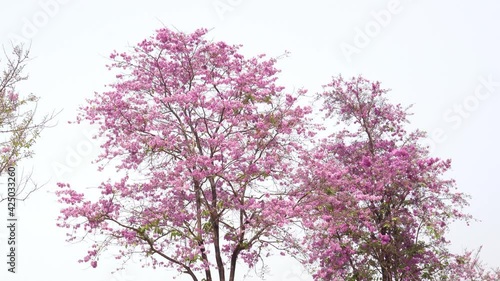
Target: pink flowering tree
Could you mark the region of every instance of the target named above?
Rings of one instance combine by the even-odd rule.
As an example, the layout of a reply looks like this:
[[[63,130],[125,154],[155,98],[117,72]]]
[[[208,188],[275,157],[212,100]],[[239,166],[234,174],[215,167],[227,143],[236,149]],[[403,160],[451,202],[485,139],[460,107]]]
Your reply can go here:
[[[407,112],[399,105],[392,105],[385,97],[387,90],[381,88],[379,82],[371,82],[361,77],[345,80],[340,76],[325,86],[320,98],[323,102],[322,110],[325,114],[325,122],[332,125],[337,124],[336,131],[318,143],[310,153],[303,156],[303,167],[297,175],[297,182],[302,182],[302,188],[298,193],[302,222],[307,234],[303,242],[307,249],[307,261],[313,265],[315,280],[380,280],[384,281],[407,280],[494,280],[495,274],[477,267],[470,253],[463,255],[453,255],[447,249],[448,242],[444,236],[451,221],[460,220],[468,221],[470,217],[462,212],[462,208],[467,204],[465,195],[456,191],[454,180],[444,178],[444,174],[450,167],[450,160],[443,160],[430,156],[426,148],[419,145],[419,141],[424,135],[421,131],[407,132],[404,127],[407,120]]]
[[[279,237],[292,211],[286,183],[296,164],[296,155],[306,128],[305,117],[311,109],[295,105],[303,90],[293,97],[275,84],[276,76],[275,59],[267,59],[262,55],[247,59],[238,53],[240,46],[232,46],[222,42],[210,42],[203,38],[207,30],[201,29],[191,34],[176,32],[164,28],[126,52],[112,54],[109,68],[117,73],[116,82],[110,85],[111,91],[96,94],[81,110],[78,120],[99,126],[98,138],[103,139],[102,154],[98,157],[99,169],[105,169],[108,163],[114,163],[121,179],[101,183],[99,199],[90,200],[66,183],[60,183],[58,194],[62,203],[66,204],[59,219],[59,226],[70,229],[70,241],[82,236],[95,242],[82,261],[96,267],[101,253],[114,245],[116,258],[127,258],[135,254],[142,255],[144,263],[155,268],[170,267],[190,276],[192,280],[235,280],[237,264],[240,260],[252,268],[275,247],[279,247]]]
[[[14,166],[23,159],[30,158],[33,156],[33,152],[32,147],[39,136],[42,130],[48,127],[48,122],[52,120],[56,114],[47,115],[38,119],[36,113],[36,109],[39,98],[34,95],[20,95],[16,88],[19,84],[28,79],[28,76],[24,74],[24,69],[29,58],[29,51],[25,50],[22,46],[13,46],[12,50],[10,54],[4,52],[5,57],[1,65],[3,70],[0,76],[0,175],[6,174],[9,167]],[[32,181],[30,175],[17,178],[17,183],[16,200],[24,200],[33,192],[41,187]],[[0,202],[4,201],[6,198],[0,196]],[[30,187],[26,187],[29,183]]]

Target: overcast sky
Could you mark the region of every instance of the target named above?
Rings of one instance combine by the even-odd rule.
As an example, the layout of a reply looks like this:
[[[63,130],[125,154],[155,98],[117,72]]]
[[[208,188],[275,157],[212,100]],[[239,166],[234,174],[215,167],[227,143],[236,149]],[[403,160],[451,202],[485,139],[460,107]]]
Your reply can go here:
[[[0,41],[7,50],[11,41],[31,43],[31,60],[26,69],[31,78],[17,87],[21,94],[32,93],[41,97],[39,113],[61,110],[56,127],[46,130],[36,145],[34,159],[21,163],[18,169],[33,170],[36,181],[47,185],[18,207],[19,274],[7,274],[5,259],[7,228],[0,227],[0,280],[115,280],[120,281],[169,280],[170,271],[141,269],[132,262],[124,275],[110,275],[111,271],[120,264],[112,258],[101,258],[97,270],[76,262],[87,250],[85,243],[71,245],[65,242],[65,231],[54,226],[60,207],[54,194],[56,181],[69,182],[82,191],[94,186],[111,175],[100,175],[90,163],[98,152],[98,147],[88,139],[89,127],[66,124],[68,120],[74,120],[76,108],[113,79],[104,67],[111,50],[125,50],[163,26],[189,32],[201,27],[212,29],[207,37],[215,40],[244,45],[242,51],[247,57],[261,53],[277,56],[288,50],[292,55],[278,63],[282,71],[279,82],[291,91],[303,87],[314,93],[334,75],[341,74],[345,77],[361,74],[369,79],[381,81],[383,86],[392,89],[390,100],[407,105],[413,104],[412,127],[428,131],[431,136],[428,141],[434,155],[452,159],[453,169],[448,175],[456,179],[459,189],[472,196],[468,211],[479,220],[468,226],[461,223],[452,225],[449,236],[455,251],[483,246],[482,257],[490,266],[499,266],[500,208],[500,182],[496,177],[499,172],[500,149],[498,145],[500,112],[500,31],[500,4],[496,1],[413,1],[409,0],[369,1],[336,0],[314,1],[214,0],[160,1],[92,1],[70,0],[12,1],[0,0]],[[298,263],[280,258],[270,260],[268,280],[311,280]],[[0,218],[6,218],[6,205],[1,205]],[[246,280],[260,280],[250,271]],[[190,280],[183,276],[177,280]]]

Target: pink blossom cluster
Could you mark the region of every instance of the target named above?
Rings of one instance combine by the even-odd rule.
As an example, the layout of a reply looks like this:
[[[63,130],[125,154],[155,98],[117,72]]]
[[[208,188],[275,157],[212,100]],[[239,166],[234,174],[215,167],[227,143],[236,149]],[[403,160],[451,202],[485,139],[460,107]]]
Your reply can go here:
[[[447,249],[446,231],[450,221],[471,219],[461,209],[467,205],[466,197],[457,191],[454,181],[442,176],[450,167],[450,161],[431,157],[426,148],[418,144],[424,132],[406,132],[407,112],[401,106],[389,103],[380,84],[359,77],[348,80],[336,76],[317,97],[323,104],[324,124],[312,124],[310,107],[297,105],[305,90],[289,93],[277,83],[276,59],[261,55],[248,59],[239,53],[240,46],[204,40],[207,30],[203,29],[187,34],[163,28],[156,35],[141,42],[129,52],[112,52],[109,70],[116,73],[116,80],[107,92],[97,93],[81,110],[76,122],[88,122],[99,127],[98,137],[104,140],[98,161],[100,171],[111,163],[126,176],[114,182],[104,182],[99,187],[101,194],[99,200],[88,200],[68,184],[60,183],[59,198],[64,205],[58,225],[70,229],[69,240],[92,235],[96,243],[82,260],[95,268],[101,251],[118,246],[117,259],[141,253],[146,267],[174,267],[194,280],[235,280],[237,263],[241,259],[248,267],[254,267],[276,249],[283,255],[287,253],[309,264],[316,280],[456,280],[473,276],[494,280],[494,275],[478,268],[470,257],[450,254]],[[324,139],[315,136],[322,128],[337,129]]]
[[[332,122],[334,117],[343,121],[337,131],[320,141],[310,155],[303,156],[304,163],[298,178],[303,182],[297,195],[302,199],[300,213],[307,233],[303,240],[308,252],[308,261],[314,268],[316,280],[493,280],[485,277],[492,273],[469,270],[470,263],[464,257],[462,264],[453,263],[459,256],[449,253],[445,234],[450,223],[455,220],[471,220],[470,216],[461,211],[467,204],[466,197],[457,191],[454,180],[443,178],[444,173],[450,168],[451,161],[430,157],[427,150],[418,143],[425,135],[419,131],[408,133],[404,127],[407,120],[407,113],[400,105],[391,105],[385,97],[387,90],[380,88],[380,83],[371,82],[361,77],[345,80],[341,77],[335,77],[331,83],[325,86],[321,97],[325,114],[325,122]]]

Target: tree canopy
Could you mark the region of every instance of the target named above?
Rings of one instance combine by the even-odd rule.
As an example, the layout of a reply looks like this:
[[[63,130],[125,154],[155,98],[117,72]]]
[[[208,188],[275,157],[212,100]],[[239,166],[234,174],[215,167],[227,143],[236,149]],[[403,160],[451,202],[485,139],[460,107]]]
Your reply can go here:
[[[21,46],[13,46],[10,54],[4,50],[5,60],[3,67],[3,71],[0,77],[0,131],[1,135],[0,144],[0,175],[9,167],[14,166],[23,159],[31,158],[34,154],[32,147],[40,135],[41,131],[49,126],[49,122],[57,115],[53,113],[44,116],[39,119],[35,116],[39,97],[32,94],[25,95],[18,92],[16,88],[20,83],[27,80],[28,76],[24,73],[24,69],[29,59],[29,51]],[[16,198],[18,200],[24,200],[34,191],[41,187],[34,182],[30,182],[30,175],[18,179]],[[29,183],[33,184],[31,188],[26,188]],[[0,198],[0,202],[6,199]]]
[[[204,40],[207,30],[201,29],[189,34],[162,28],[127,52],[112,52],[109,68],[117,76],[109,91],[97,93],[81,109],[76,121],[92,123],[100,129],[97,137],[103,141],[99,170],[112,163],[117,169],[117,178],[99,184],[99,199],[89,199],[69,183],[59,183],[59,200],[65,204],[58,225],[70,229],[70,242],[80,237],[94,241],[91,248],[81,260],[97,267],[100,254],[113,247],[118,259],[140,254],[145,264],[157,268],[175,268],[195,281],[235,281],[238,260],[253,268],[277,249],[307,263],[316,280],[497,280],[499,273],[487,272],[470,253],[455,255],[447,249],[446,231],[451,221],[471,219],[463,210],[467,197],[458,191],[453,180],[444,177],[452,162],[432,157],[418,141],[426,136],[422,131],[407,132],[405,128],[408,112],[399,105],[390,104],[379,82],[372,82],[360,76],[347,80],[335,76],[316,97],[324,116],[320,124],[312,119],[313,107],[298,105],[306,90],[290,93],[277,83],[276,59],[261,55],[246,59],[240,52],[240,46]],[[337,131],[325,137],[316,134],[332,127]]]

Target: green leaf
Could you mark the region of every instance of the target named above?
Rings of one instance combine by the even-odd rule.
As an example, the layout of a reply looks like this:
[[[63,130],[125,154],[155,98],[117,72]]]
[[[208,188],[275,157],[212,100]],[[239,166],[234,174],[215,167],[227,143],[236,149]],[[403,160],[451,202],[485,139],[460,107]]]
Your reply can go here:
[[[210,221],[205,223],[204,223],[202,227],[202,229],[206,232],[210,232],[212,229],[212,225]]]
[[[171,238],[174,239],[183,235],[182,234],[180,231],[176,230],[172,230],[170,233]]]

